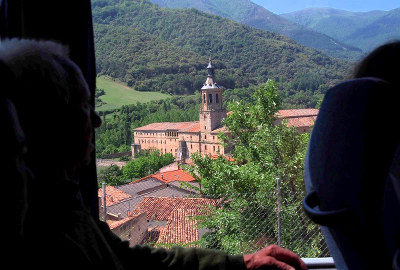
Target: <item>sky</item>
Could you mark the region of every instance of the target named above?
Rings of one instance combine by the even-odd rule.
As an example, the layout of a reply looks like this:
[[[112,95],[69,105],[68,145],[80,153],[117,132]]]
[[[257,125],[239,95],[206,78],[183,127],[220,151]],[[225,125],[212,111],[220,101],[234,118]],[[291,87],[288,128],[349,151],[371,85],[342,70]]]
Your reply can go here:
[[[279,14],[291,12],[307,8],[316,7],[328,7],[345,10],[359,12],[364,12],[374,10],[385,10],[385,11],[393,9],[400,7],[400,0],[250,0],[253,2],[261,6],[274,13]]]

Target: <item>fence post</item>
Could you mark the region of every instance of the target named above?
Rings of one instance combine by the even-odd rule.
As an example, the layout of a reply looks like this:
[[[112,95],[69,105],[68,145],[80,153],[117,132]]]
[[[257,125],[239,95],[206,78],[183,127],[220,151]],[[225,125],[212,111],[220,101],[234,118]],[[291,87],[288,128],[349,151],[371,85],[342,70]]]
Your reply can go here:
[[[278,245],[281,246],[282,244],[282,238],[281,217],[281,199],[280,182],[280,178],[277,178],[277,210],[278,228]]]
[[[102,184],[102,194],[103,210],[103,221],[106,222],[107,211],[106,206],[106,184],[104,181]]]

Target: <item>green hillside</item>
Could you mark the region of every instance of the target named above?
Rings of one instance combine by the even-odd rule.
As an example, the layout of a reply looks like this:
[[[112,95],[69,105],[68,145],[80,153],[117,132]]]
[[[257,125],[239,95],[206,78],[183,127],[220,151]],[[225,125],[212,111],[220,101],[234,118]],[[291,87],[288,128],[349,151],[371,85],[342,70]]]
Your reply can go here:
[[[99,98],[106,104],[96,107],[96,111],[111,111],[119,108],[124,105],[134,104],[138,102],[144,103],[146,102],[165,99],[170,97],[170,95],[165,94],[157,92],[143,92],[137,91],[121,83],[119,83],[106,76],[101,76],[97,78],[96,83],[98,89],[103,89],[106,93]]]
[[[275,32],[281,34],[290,38],[305,46],[320,50],[331,56],[346,59],[358,59],[362,52],[356,47],[347,45],[324,34],[317,32],[295,23],[273,13],[249,0],[161,0],[150,0],[162,7],[173,8],[195,8],[202,11],[231,19],[259,29]]]
[[[206,76],[205,68],[208,62],[209,50],[213,52],[219,83],[229,89],[242,88],[263,83],[270,79],[281,82],[280,87],[285,98],[295,95],[300,91],[307,92],[309,97],[315,93],[321,93],[347,76],[351,65],[347,62],[329,57],[318,51],[300,45],[292,40],[277,34],[260,30],[220,17],[204,13],[194,9],[176,10],[161,8],[147,1],[118,1],[92,0],[96,48],[97,71],[101,75],[107,75],[120,80],[137,91],[153,91],[174,94],[193,94],[201,88]],[[314,74],[315,76],[302,76],[305,74]]]
[[[323,33],[343,42],[360,48],[364,51],[368,51],[387,41],[400,38],[400,9],[396,9],[389,11],[352,12],[328,8],[312,8],[280,15],[285,18],[294,22],[310,28],[321,33]]]

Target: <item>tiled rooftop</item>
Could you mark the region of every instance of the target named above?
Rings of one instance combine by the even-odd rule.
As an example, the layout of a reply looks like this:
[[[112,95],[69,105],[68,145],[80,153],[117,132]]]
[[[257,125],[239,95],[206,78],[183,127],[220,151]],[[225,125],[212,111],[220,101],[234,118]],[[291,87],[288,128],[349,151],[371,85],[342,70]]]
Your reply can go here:
[[[195,181],[195,180],[192,175],[187,172],[186,172],[181,169],[177,169],[179,170],[168,171],[160,173],[158,173],[146,176],[140,179],[134,181],[129,184],[132,184],[137,183],[142,181],[145,180],[152,179],[156,179],[164,183],[168,183],[174,181],[190,182]]]
[[[278,120],[279,119],[285,118],[302,117],[317,116],[319,111],[318,109],[308,108],[310,109],[297,109],[283,110],[279,110],[277,113]]]
[[[216,206],[219,201],[214,199],[196,198],[180,198],[158,197],[145,197],[142,201],[131,214],[136,215],[146,212],[148,220],[169,220],[169,217],[173,211],[181,208],[186,209],[193,209],[196,214],[198,215],[206,213],[207,209],[207,206]]]
[[[223,155],[222,157],[223,157],[227,160],[232,162],[236,160],[232,157]],[[217,159],[220,155],[212,155],[211,158],[213,159]]]
[[[112,213],[116,215],[120,214],[123,218],[133,211],[142,200],[147,197],[168,197],[175,198],[186,197],[191,195],[196,191],[192,188],[186,186],[182,188],[180,186],[180,182],[175,181],[165,184],[157,180],[149,179],[132,185],[130,184],[125,185],[117,187],[127,193],[133,196],[129,199],[124,200],[118,203],[115,203],[111,205],[107,205],[107,212]],[[142,189],[138,192],[136,185],[144,183],[147,185],[148,189]],[[191,182],[190,185],[198,186],[198,182]],[[154,185],[155,181],[159,184]],[[142,188],[144,187],[142,184]]]
[[[206,214],[208,206],[216,206],[219,202],[219,200],[199,198],[171,198],[147,197],[140,203],[132,214],[135,215],[145,213],[150,223],[157,224],[154,228],[149,228],[147,238],[145,241],[155,242],[159,244],[189,244],[199,240],[199,230],[197,226],[197,221],[194,220],[193,217]]]
[[[226,133],[224,132],[228,132],[228,130],[226,126],[221,126],[223,127],[218,127],[210,132],[213,134],[217,134],[221,132]]]
[[[170,244],[189,244],[199,240],[199,232],[197,226],[197,222],[192,218],[198,213],[193,209],[186,209],[180,208],[171,212],[170,217],[165,227],[161,230],[157,243]]]
[[[172,130],[176,130],[179,132],[183,132],[181,131],[188,132],[194,132],[199,131],[199,121],[193,121],[191,122],[170,122],[152,123],[135,129],[134,131],[161,131]]]
[[[297,127],[295,128],[302,127],[309,127],[313,126],[317,116],[310,116],[312,117],[307,117],[291,118],[287,119],[287,125],[291,127]]]
[[[123,185],[122,185],[117,188],[124,191],[124,192],[129,194],[133,196],[137,196],[139,194],[146,192],[146,190],[152,190],[158,187],[161,187],[164,183],[154,178],[147,176],[138,180],[142,180],[140,181],[136,180],[130,183]]]
[[[112,186],[106,186],[106,204],[107,206],[111,206],[112,205],[128,199],[132,196],[128,194],[123,191]],[[99,198],[103,198],[103,191],[101,187],[99,190],[98,188],[98,196]],[[103,206],[103,201],[102,204]]]
[[[109,228],[112,230],[124,224],[130,220],[131,220],[137,217],[138,216],[129,216],[125,218],[111,223],[109,224]]]

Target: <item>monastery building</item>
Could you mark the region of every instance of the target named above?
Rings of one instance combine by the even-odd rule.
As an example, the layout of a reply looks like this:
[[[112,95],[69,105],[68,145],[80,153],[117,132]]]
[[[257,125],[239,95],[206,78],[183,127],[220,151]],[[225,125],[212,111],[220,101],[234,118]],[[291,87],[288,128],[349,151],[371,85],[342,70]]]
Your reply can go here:
[[[161,154],[170,153],[178,160],[184,160],[189,158],[192,154],[197,152],[203,155],[215,156],[216,155],[229,155],[229,150],[223,147],[218,139],[219,132],[228,133],[227,129],[221,125],[222,120],[226,117],[226,110],[222,107],[223,95],[223,87],[216,82],[215,75],[215,67],[210,56],[209,63],[207,67],[208,73],[207,78],[201,90],[202,100],[202,104],[199,115],[199,121],[185,122],[166,122],[150,124],[134,129],[134,142],[132,145],[132,156],[139,151],[145,149],[155,149],[159,150]],[[278,113],[278,122],[288,118],[288,125],[296,127],[299,132],[309,132],[315,120],[319,110],[314,109],[302,109],[298,110],[280,110]]]

